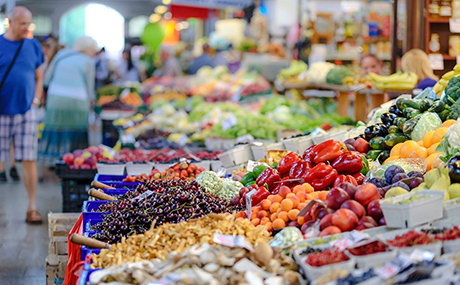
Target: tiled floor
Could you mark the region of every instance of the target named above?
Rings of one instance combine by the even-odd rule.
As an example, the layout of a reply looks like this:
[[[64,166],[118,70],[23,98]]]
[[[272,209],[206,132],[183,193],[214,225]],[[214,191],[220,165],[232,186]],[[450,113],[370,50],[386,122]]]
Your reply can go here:
[[[5,184],[0,184],[0,285],[15,285],[24,284],[31,285],[46,284],[45,264],[45,260],[48,254],[48,223],[46,218],[49,211],[56,212],[61,212],[61,190],[59,182],[53,174],[45,171],[45,181],[38,184],[37,195],[37,200],[39,211],[42,215],[45,222],[41,225],[29,225],[25,223],[27,200],[26,192],[22,182],[11,182],[11,180]]]

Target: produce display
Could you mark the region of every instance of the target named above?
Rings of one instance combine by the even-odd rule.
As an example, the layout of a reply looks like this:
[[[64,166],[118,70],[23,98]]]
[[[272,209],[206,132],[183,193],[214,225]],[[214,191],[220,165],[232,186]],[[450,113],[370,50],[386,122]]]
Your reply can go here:
[[[395,247],[407,247],[419,245],[423,245],[430,244],[436,242],[436,240],[428,235],[428,234],[421,232],[414,231],[410,231],[405,234],[396,236],[394,239],[388,241],[389,244]]]
[[[348,249],[349,252],[355,256],[364,256],[378,253],[385,252],[388,250],[388,245],[378,240],[371,242],[364,245],[358,246]]]
[[[92,268],[98,268],[119,265],[126,262],[137,262],[143,260],[166,259],[169,253],[173,250],[180,253],[195,245],[206,244],[214,245],[213,236],[215,232],[225,235],[237,235],[244,236],[247,242],[253,246],[263,242],[267,242],[271,237],[265,228],[256,228],[247,220],[235,220],[235,217],[231,215],[217,215],[213,214],[186,222],[185,221],[175,224],[166,223],[157,227],[154,224],[147,232],[122,239],[121,242],[107,250],[102,250],[100,254],[93,256]],[[111,257],[119,256],[115,259]]]
[[[319,253],[313,253],[309,254],[307,258],[306,263],[310,265],[310,266],[317,267],[343,262],[349,260],[349,257],[342,251],[328,249]]]
[[[169,167],[162,171],[155,169],[148,175],[142,174],[138,176],[132,176],[128,175],[127,177],[123,179],[123,182],[146,182],[154,180],[179,180],[194,181],[197,176],[204,171],[204,168],[198,166],[185,161],[183,162],[177,163]]]
[[[375,88],[380,89],[405,89],[409,90],[413,89],[416,85],[418,80],[416,74],[409,72],[403,73],[399,72],[388,76],[383,76],[370,72],[365,78],[372,83]]]

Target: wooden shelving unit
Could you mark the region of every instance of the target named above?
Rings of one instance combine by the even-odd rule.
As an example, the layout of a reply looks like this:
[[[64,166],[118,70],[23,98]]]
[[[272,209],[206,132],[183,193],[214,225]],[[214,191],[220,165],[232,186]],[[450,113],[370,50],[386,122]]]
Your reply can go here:
[[[425,3],[425,51],[428,55],[430,53],[429,48],[429,44],[432,34],[438,34],[441,48],[439,52],[443,55],[444,63],[444,70],[436,70],[434,71],[436,75],[440,76],[449,71],[452,70],[456,63],[457,58],[449,55],[449,36],[453,34],[450,32],[449,23],[449,18],[445,17],[439,17],[435,18],[431,16],[428,11],[428,7],[431,1],[432,0],[426,0]]]

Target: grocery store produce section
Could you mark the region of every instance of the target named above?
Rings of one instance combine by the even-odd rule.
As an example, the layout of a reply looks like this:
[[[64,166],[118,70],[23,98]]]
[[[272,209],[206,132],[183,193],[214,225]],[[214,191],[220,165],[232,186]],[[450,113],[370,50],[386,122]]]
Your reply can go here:
[[[67,153],[57,165],[56,172],[63,180],[63,193],[68,190],[65,185],[81,185],[77,197],[70,195],[66,201],[83,212],[69,235],[69,264],[83,263],[77,284],[378,284],[447,284],[459,282],[460,256],[460,95],[457,68],[443,76],[433,90],[428,88],[415,97],[408,92],[372,110],[366,123],[337,116],[337,103],[329,99],[292,99],[282,95],[259,95],[247,101],[226,102],[232,93],[218,92],[221,86],[211,80],[228,82],[230,91],[234,85],[261,92],[254,85],[260,78],[249,73],[232,76],[224,70],[202,70],[198,77],[213,79],[192,87],[182,82],[170,82],[168,90],[157,84],[143,91],[151,103],[148,109],[138,111],[129,118],[114,120],[120,138],[113,148],[99,146]],[[278,80],[292,84],[301,82],[342,85],[370,85],[363,88],[411,90],[416,82],[412,74],[394,74],[387,78],[371,75],[366,78],[355,78],[350,70],[325,63],[309,66],[294,61],[289,69],[281,71]],[[211,95],[190,97],[190,91]],[[68,266],[67,274],[77,272]]]

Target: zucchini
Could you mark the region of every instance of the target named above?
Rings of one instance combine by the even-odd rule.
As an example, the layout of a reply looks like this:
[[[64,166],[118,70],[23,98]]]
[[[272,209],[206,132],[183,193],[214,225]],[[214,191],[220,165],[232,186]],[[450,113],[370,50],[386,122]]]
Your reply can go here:
[[[369,142],[371,148],[375,150],[384,150],[385,148],[385,138],[379,136],[375,136],[377,137],[372,138]]]
[[[378,157],[378,162],[381,164],[383,164],[385,160],[389,158],[390,154],[390,151],[386,150],[384,151],[382,151]]]
[[[374,161],[378,159],[376,158],[383,152],[380,150],[371,150],[367,152],[366,156],[370,159]]]
[[[393,147],[397,144],[408,140],[408,137],[403,134],[399,134],[393,133],[392,134],[388,134],[385,138],[385,145],[391,149]]]

